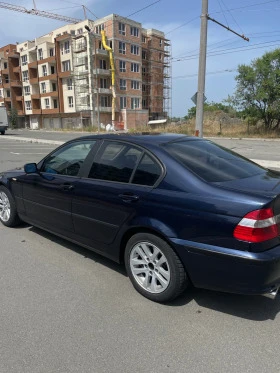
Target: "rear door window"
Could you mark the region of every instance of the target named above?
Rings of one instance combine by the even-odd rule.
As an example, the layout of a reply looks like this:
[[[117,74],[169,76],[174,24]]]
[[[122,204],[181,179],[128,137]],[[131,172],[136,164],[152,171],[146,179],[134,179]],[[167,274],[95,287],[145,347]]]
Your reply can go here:
[[[152,157],[147,154],[144,154],[137,168],[133,178],[132,181],[133,184],[152,186],[157,182],[162,173],[162,169],[158,162],[153,159]]]

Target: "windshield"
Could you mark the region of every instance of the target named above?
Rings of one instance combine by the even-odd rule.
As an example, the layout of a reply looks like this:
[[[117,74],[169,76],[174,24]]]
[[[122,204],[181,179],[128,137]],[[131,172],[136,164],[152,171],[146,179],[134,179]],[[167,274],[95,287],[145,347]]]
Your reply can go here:
[[[187,168],[200,177],[209,182],[220,182],[245,178],[264,173],[265,169],[259,166],[247,159],[229,150],[209,141],[188,140],[186,141],[182,141],[170,142],[163,145],[167,152]]]

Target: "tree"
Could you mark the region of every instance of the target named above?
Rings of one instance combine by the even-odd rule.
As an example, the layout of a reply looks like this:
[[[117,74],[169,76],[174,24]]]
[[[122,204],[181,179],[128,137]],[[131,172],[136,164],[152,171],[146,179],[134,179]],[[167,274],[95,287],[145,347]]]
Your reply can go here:
[[[245,117],[253,117],[257,119],[262,120],[267,130],[279,128],[280,124],[280,48],[264,54],[263,56],[252,61],[250,65],[238,65],[238,74],[235,78],[237,82],[236,91],[231,99],[235,106],[242,111]]]
[[[12,127],[13,128],[15,128],[17,124],[18,116],[17,109],[13,107],[12,107],[9,114],[9,120]]]
[[[209,102],[205,102],[204,105],[204,112],[211,112],[218,111],[222,111],[226,113],[231,113],[235,114],[235,110],[228,104],[226,105],[222,103],[217,103],[213,102],[207,103]],[[195,117],[196,115],[196,106],[189,108],[187,116],[183,117],[186,119],[191,119]]]

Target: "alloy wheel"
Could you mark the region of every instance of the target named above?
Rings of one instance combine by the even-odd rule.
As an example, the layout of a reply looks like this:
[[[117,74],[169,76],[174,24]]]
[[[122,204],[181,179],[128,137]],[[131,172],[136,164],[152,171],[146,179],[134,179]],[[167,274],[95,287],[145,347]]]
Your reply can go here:
[[[10,218],[11,212],[11,208],[9,200],[7,196],[4,192],[0,192],[0,220],[2,220],[4,222],[8,222],[8,221]]]

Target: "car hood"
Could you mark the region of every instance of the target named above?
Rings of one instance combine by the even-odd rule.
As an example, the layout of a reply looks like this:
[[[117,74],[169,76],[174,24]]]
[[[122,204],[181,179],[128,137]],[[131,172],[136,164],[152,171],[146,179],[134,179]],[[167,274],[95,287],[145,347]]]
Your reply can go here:
[[[257,175],[242,179],[230,180],[231,181],[218,182],[214,184],[224,188],[241,191],[259,193],[280,194],[280,172],[269,170],[265,172]]]
[[[11,177],[18,176],[25,173],[24,171],[24,167],[19,167],[15,169],[2,172],[0,172],[0,177],[4,177],[7,178]]]

